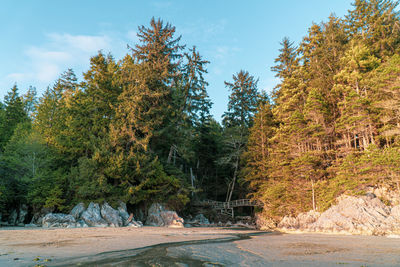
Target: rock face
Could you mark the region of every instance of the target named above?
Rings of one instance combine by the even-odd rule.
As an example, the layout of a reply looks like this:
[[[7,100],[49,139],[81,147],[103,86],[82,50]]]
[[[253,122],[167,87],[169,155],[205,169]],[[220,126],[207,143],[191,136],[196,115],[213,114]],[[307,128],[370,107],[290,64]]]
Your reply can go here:
[[[210,224],[209,220],[202,214],[198,214],[192,219],[187,221],[188,226],[209,226]]]
[[[34,213],[34,214],[30,223],[30,224],[34,224],[40,226],[42,225],[42,220],[45,215],[53,212],[53,209],[47,208],[43,208],[38,212]]]
[[[76,222],[75,218],[71,215],[69,215],[58,213],[50,213],[43,217],[42,224],[43,227],[68,227],[68,228],[72,227],[76,227]]]
[[[104,227],[108,226],[108,223],[101,217],[101,213],[99,204],[91,202],[86,210],[82,213],[81,217],[85,222],[88,226],[99,227]]]
[[[127,213],[127,208],[125,203],[121,201],[119,204],[118,211],[121,218],[124,226],[127,226],[133,219],[133,215],[131,218],[130,216],[128,212]]]
[[[119,214],[120,214],[118,210],[113,209],[106,201],[102,206],[101,209],[101,215],[109,225],[110,226],[117,227],[121,227],[123,224],[122,218],[121,218]]]
[[[337,204],[332,206],[327,210],[321,214],[320,213],[311,211],[306,213],[299,214],[296,218],[292,217],[284,217],[277,227],[283,230],[298,230],[314,232],[341,233],[376,235],[381,235],[395,233],[400,233],[400,206],[396,206],[392,208],[388,207],[377,198],[372,195],[362,197],[346,196],[339,197]]]
[[[312,224],[320,217],[320,212],[310,211],[308,212],[299,214],[296,218],[289,216],[285,216],[282,220],[278,225],[278,228],[295,229],[297,229],[302,230],[307,228]]]
[[[13,209],[15,210],[12,210],[8,218],[8,224],[11,225],[16,225],[18,217],[18,215],[17,210]]]
[[[69,215],[49,213],[42,219],[39,220],[41,225],[43,221],[43,227],[105,227],[109,226],[116,227],[126,226],[135,227],[141,227],[144,225],[139,221],[133,221],[133,215],[128,214],[125,203],[121,202],[117,210],[112,208],[106,201],[101,207],[96,203],[90,203],[86,210],[84,204],[80,203],[72,209]]]
[[[271,219],[265,218],[267,217],[262,215],[264,214],[260,213],[256,213],[255,216],[255,224],[257,229],[264,230],[269,230],[277,228],[275,222]]]
[[[390,190],[389,188],[383,187],[369,187],[366,189],[368,193],[373,194],[377,197],[384,200],[389,202],[392,205],[399,205],[400,203],[400,194],[396,191]]]
[[[164,206],[158,203],[153,203],[149,209],[148,214],[145,225],[156,226],[162,226],[176,228],[180,228],[184,227],[184,220],[180,217],[179,217],[175,211],[172,211],[166,210]]]
[[[70,215],[72,215],[77,221],[81,216],[84,211],[85,211],[85,207],[84,203],[80,203],[78,204],[71,210]]]
[[[18,217],[16,223],[16,224],[20,225],[24,225],[25,218],[28,213],[28,208],[24,203],[19,209]]]
[[[201,225],[209,225],[210,223],[208,219],[202,214],[199,214],[195,216],[194,219],[196,221]]]

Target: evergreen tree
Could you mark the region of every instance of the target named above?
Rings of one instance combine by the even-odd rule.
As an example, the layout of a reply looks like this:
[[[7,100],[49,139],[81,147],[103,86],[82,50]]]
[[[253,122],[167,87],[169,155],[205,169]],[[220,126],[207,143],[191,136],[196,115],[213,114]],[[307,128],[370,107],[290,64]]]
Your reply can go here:
[[[35,87],[30,86],[28,90],[25,95],[22,96],[22,100],[24,104],[26,114],[30,117],[32,117],[34,113],[38,102],[37,99],[37,92]]]
[[[260,103],[257,109],[257,112],[254,118],[254,125],[249,129],[250,134],[248,139],[247,148],[243,155],[243,158],[245,162],[245,168],[241,171],[245,181],[249,183],[249,188],[255,193],[259,193],[261,185],[268,179],[267,172],[269,161],[269,154],[270,140],[273,135],[275,127],[276,127],[268,98]]]
[[[395,10],[398,5],[398,1],[382,0],[355,0],[353,4],[354,9],[349,11],[349,13],[346,17],[347,27],[350,33],[353,35],[356,40],[361,39],[370,47],[375,55],[385,56],[386,55],[393,55],[398,48],[400,43],[400,34],[399,12]]]
[[[11,90],[7,94],[4,99],[5,108],[4,111],[3,120],[1,121],[0,136],[1,137],[0,142],[0,151],[4,149],[5,146],[10,139],[14,132],[18,124],[25,122],[28,118],[24,108],[24,105],[20,96],[19,95],[17,85],[14,85]]]
[[[233,83],[225,81],[225,85],[231,92],[229,98],[228,107],[228,111],[224,113],[223,118],[223,123],[228,127],[234,126],[238,126],[242,128],[246,128],[251,127],[253,117],[257,107],[258,99],[258,93],[257,88],[258,78],[257,80],[246,71],[242,70],[233,76]]]

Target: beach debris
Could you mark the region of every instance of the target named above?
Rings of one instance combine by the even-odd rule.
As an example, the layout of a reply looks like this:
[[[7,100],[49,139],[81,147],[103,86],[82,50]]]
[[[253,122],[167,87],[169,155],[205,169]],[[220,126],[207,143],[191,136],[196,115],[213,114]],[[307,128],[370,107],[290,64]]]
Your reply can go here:
[[[109,226],[115,227],[119,227],[123,226],[123,222],[121,217],[119,211],[114,209],[106,202],[105,201],[101,208],[101,216],[108,222]]]
[[[140,221],[136,221],[132,220],[127,226],[136,228],[143,227],[143,223]]]

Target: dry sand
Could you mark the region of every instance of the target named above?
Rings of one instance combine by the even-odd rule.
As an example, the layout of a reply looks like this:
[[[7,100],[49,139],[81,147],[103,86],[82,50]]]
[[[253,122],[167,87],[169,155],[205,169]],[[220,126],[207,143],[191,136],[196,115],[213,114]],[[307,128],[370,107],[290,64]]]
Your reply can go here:
[[[189,244],[168,247],[164,249],[169,256],[178,258],[182,255],[188,258],[210,262],[219,263],[224,266],[347,266],[400,266],[400,238],[394,238],[371,236],[354,236],[315,234],[266,234],[252,237],[251,239],[238,240],[233,242]],[[95,255],[100,253],[134,249],[164,243],[235,237],[239,234],[247,234],[256,232],[249,230],[235,230],[216,228],[190,228],[178,229],[151,227],[141,228],[87,228],[65,229],[0,229],[0,266],[33,266],[38,263],[50,266],[61,261],[68,264],[69,259],[85,259],[85,256]],[[119,253],[102,254],[103,256],[127,255]],[[45,262],[46,258],[52,261]],[[35,258],[40,258],[36,262]]]
[[[55,260],[64,260],[67,258],[74,258],[97,254],[105,252],[133,249],[164,243],[232,237],[232,233],[238,232],[233,230],[223,230],[216,228],[188,228],[178,229],[161,227],[123,228],[86,228],[50,229],[34,228],[30,229],[20,228],[0,228],[0,266],[33,266],[37,263],[49,265]],[[42,263],[49,258],[51,262]],[[35,261],[36,257],[41,260]],[[252,231],[243,231],[246,233]]]

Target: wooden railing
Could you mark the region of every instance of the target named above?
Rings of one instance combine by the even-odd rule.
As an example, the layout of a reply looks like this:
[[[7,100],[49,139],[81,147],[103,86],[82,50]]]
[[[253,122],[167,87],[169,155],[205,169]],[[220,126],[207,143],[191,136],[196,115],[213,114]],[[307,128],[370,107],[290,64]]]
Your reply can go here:
[[[195,202],[194,205],[199,206],[209,206],[215,209],[223,210],[224,209],[231,209],[236,207],[247,206],[257,206],[262,207],[263,205],[264,204],[260,201],[247,199],[238,199],[240,200],[236,200],[228,202],[223,202],[211,200],[204,200]]]

